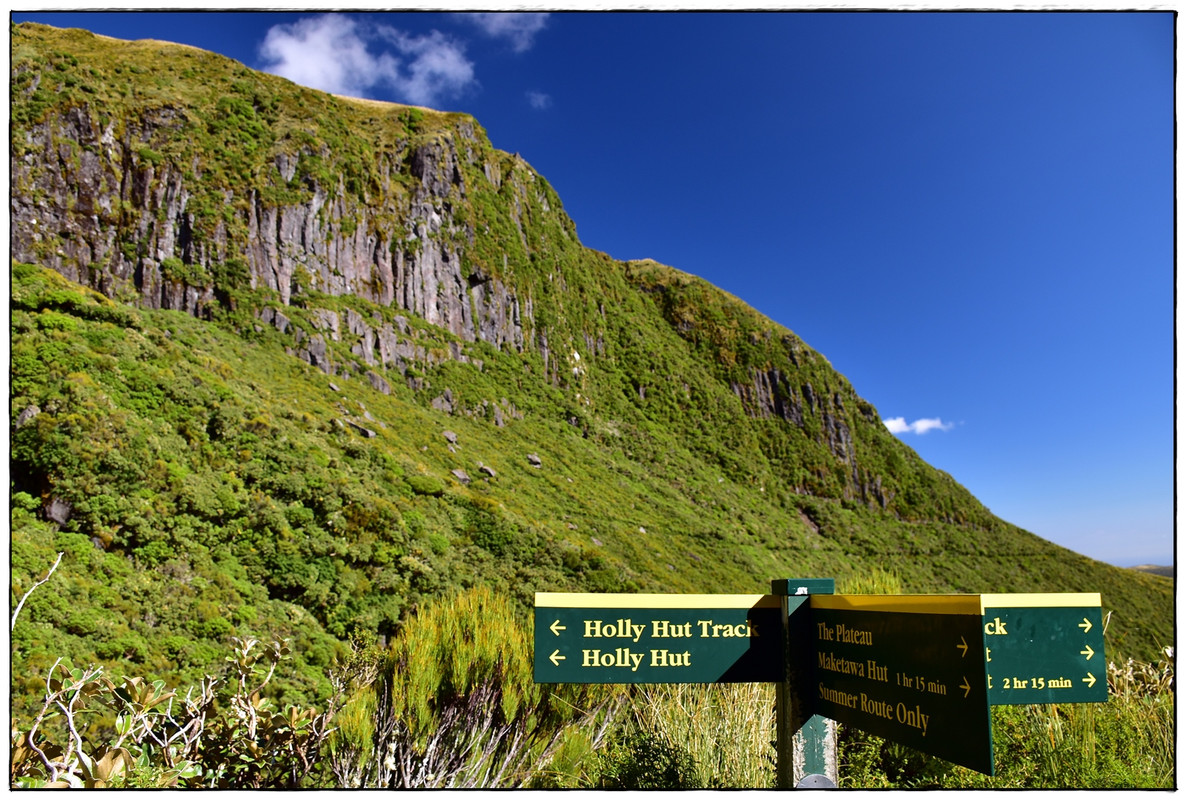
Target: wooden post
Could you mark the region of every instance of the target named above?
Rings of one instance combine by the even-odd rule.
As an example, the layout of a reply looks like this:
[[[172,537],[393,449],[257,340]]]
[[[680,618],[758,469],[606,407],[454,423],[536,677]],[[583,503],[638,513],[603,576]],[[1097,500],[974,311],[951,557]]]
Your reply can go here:
[[[836,581],[830,578],[776,580],[772,581],[772,593],[781,597],[782,609],[785,675],[776,692],[777,762],[777,788],[815,788],[834,787],[838,785],[835,722],[812,713],[811,687],[814,670],[815,633],[811,628],[809,594],[834,594]]]

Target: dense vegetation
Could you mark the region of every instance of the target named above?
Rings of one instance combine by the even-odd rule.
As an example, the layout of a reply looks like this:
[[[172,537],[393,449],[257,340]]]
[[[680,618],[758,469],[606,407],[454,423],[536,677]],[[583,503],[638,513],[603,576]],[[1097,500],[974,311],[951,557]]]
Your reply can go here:
[[[428,601],[387,649],[356,642],[330,669],[331,692],[325,709],[278,705],[260,694],[288,665],[289,647],[234,637],[227,668],[184,691],[168,689],[165,681],[123,676],[117,684],[102,667],[53,667],[37,714],[13,730],[12,773],[14,786],[159,787],[377,787],[690,788],[771,787],[774,779],[774,687],[768,684],[716,685],[544,686],[532,683],[529,631],[506,596],[479,587]],[[1175,785],[1173,653],[1168,647],[1157,663],[1108,664],[1109,703],[994,707],[995,774],[992,778],[840,725],[839,776],[843,788],[1169,788]],[[900,589],[898,577],[876,570],[840,587],[843,592]],[[82,724],[93,715],[107,722]]]
[[[433,730],[421,715],[397,735],[364,718],[407,670],[390,667],[407,632],[452,592],[495,587],[502,633],[524,625],[534,591],[765,591],[771,578],[813,576],[857,579],[876,565],[897,570],[905,592],[1089,591],[1102,593],[1110,623],[1108,656],[1154,660],[1172,637],[1172,580],[1101,565],[998,520],[950,477],[933,469],[886,431],[873,407],[800,339],[704,281],[653,262],[620,262],[582,247],[558,197],[520,158],[493,150],[472,118],[386,104],[355,103],[307,90],[211,54],[158,42],[120,43],[82,32],[21,25],[12,29],[12,162],[72,170],[92,145],[64,139],[48,121],[94,114],[121,138],[138,126],[146,133],[128,168],[142,180],[171,173],[189,189],[185,242],[156,264],[145,254],[157,211],[130,200],[105,208],[82,191],[65,198],[46,195],[36,166],[12,190],[39,208],[61,203],[67,218],[85,204],[116,245],[102,263],[82,267],[68,255],[87,232],[67,227],[38,234],[37,262],[11,265],[11,592],[14,605],[64,552],[51,583],[30,594],[12,631],[13,724],[25,731],[45,702],[47,674],[61,658],[79,670],[150,677],[173,689],[200,685],[237,643],[288,641],[284,667],[269,674],[265,693],[273,704],[348,714],[356,739],[337,743],[335,774],[361,781],[376,742],[404,751],[406,769],[422,768],[413,755]],[[471,148],[474,158],[456,163],[468,192],[449,196],[454,225],[438,233],[461,250],[461,271],[473,285],[496,277],[531,302],[522,348],[468,340],[403,309],[294,275],[291,297],[261,286],[239,254],[250,246],[250,209],[334,197],[327,229],[342,238],[360,218],[393,248],[416,248],[403,227],[413,188],[407,162],[425,144]],[[409,340],[428,356],[397,370],[366,363],[349,331],[327,342],[333,375],[293,356],[295,332],[315,336],[329,313],[407,324]],[[490,752],[518,770],[547,756],[581,763],[593,741],[544,736],[525,753]],[[127,274],[152,267],[165,287],[206,297],[187,313],[150,307]],[[516,683],[530,713],[514,725],[557,733],[568,718]],[[87,723],[99,739],[120,725],[119,706],[106,706]],[[496,663],[461,681],[501,687],[508,667]],[[246,751],[246,736],[230,725],[221,739],[224,757]],[[358,651],[373,668],[335,685],[335,664],[359,663]],[[284,312],[287,331],[261,321],[264,309]],[[203,780],[170,766],[169,780]],[[283,782],[280,773],[257,774],[253,782]],[[240,658],[240,674],[252,675],[257,662]],[[381,371],[387,392],[362,376]],[[628,775],[627,758],[603,773]],[[295,158],[292,178],[277,169]]]

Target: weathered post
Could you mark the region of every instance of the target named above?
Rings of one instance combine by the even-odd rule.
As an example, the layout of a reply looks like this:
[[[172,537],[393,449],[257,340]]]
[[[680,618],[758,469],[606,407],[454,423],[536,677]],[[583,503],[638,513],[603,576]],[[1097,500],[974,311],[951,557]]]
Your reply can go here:
[[[772,594],[781,597],[785,675],[776,692],[777,760],[777,788],[830,788],[838,785],[836,722],[811,713],[811,686],[814,673],[814,632],[811,628],[810,606],[808,599],[810,594],[834,594],[836,581],[830,578],[782,579],[772,581]]]

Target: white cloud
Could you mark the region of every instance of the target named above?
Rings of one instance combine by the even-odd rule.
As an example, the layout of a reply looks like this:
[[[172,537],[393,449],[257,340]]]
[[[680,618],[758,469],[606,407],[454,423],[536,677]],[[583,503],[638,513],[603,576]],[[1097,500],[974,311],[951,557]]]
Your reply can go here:
[[[455,43],[435,30],[424,36],[413,37],[391,28],[381,27],[378,31],[396,46],[403,55],[415,57],[407,67],[408,76],[399,78],[397,89],[412,102],[424,105],[432,105],[434,100],[440,96],[455,96],[474,82],[473,64],[465,58],[463,46]]]
[[[266,70],[308,87],[341,94],[360,95],[371,85],[393,78],[398,67],[387,54],[376,57],[370,54],[365,43],[357,35],[354,21],[346,17],[328,15],[323,17],[302,19],[290,25],[277,25],[268,30],[260,49]]]
[[[928,419],[921,419],[917,420],[911,424],[912,430],[919,434],[924,434],[930,430],[935,429],[943,431],[949,430],[955,425],[952,423],[944,423],[940,418],[930,418]]]
[[[890,432],[894,434],[913,433],[921,435],[931,430],[947,431],[954,427],[954,423],[945,423],[939,418],[925,418],[909,423],[902,417],[897,417],[884,420],[883,423]]]
[[[533,46],[535,35],[545,27],[549,13],[492,12],[475,12],[460,15],[491,38],[500,38],[508,41],[515,52],[524,52]]]
[[[552,103],[552,98],[548,94],[536,91],[528,91],[526,94],[528,101],[532,108],[540,110],[546,109],[550,107]]]
[[[278,25],[269,29],[259,49],[265,70],[311,88],[357,97],[366,97],[381,89],[390,90],[400,101],[432,107],[446,97],[457,95],[475,83],[472,63],[465,58],[464,47],[436,31],[423,36],[411,36],[388,26],[369,26],[364,33],[352,18],[340,14],[300,19],[291,25]],[[395,47],[397,55],[384,51],[373,53],[369,45],[377,40]]]

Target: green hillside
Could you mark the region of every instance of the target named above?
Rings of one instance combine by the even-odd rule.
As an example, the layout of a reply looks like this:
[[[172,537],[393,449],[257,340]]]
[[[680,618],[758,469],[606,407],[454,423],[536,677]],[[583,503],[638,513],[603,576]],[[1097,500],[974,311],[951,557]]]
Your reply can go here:
[[[780,577],[857,577],[875,567],[893,571],[908,592],[1100,591],[1109,621],[1107,655],[1151,659],[1172,637],[1173,581],[1095,562],[997,519],[950,476],[932,468],[886,430],[878,414],[826,360],[789,331],[698,278],[652,262],[622,262],[583,247],[554,190],[519,157],[495,150],[472,117],[332,97],[191,48],[23,24],[12,28],[12,596],[14,605],[63,551],[53,583],[31,595],[12,634],[13,713],[27,712],[57,657],[190,684],[222,663],[230,636],[291,637],[296,668],[274,684],[281,698],[311,700],[326,695],[325,668],[352,636],[392,638],[419,604],[452,588],[491,585],[511,595],[524,618],[535,591],[758,592]]]

